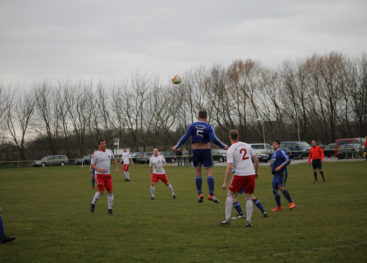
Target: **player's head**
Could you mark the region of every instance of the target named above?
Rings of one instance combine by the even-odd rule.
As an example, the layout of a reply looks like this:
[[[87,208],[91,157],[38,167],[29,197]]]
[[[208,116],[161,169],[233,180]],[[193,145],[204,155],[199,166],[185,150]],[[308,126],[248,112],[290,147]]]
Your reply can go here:
[[[127,150],[127,148],[125,147],[123,147],[123,151],[126,152]]]
[[[198,115],[198,119],[204,121],[208,120],[207,119],[207,114],[206,110],[200,110]]]
[[[158,156],[159,154],[158,148],[154,148],[153,151],[154,156]]]
[[[99,150],[103,150],[103,152],[106,148],[106,143],[104,139],[99,139],[98,142],[98,148]]]
[[[278,150],[280,147],[280,141],[276,139],[275,138],[272,142],[272,146],[274,150]]]
[[[317,141],[316,140],[312,140],[311,144],[312,144],[313,147],[317,146]]]
[[[236,141],[238,141],[239,137],[239,133],[238,130],[234,129],[233,129],[229,131],[229,138],[231,142],[232,143]]]

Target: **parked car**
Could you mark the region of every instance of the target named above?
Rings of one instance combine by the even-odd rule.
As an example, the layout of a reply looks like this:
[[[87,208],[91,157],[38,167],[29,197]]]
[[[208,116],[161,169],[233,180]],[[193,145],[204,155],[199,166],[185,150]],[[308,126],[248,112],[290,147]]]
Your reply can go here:
[[[262,150],[258,152],[264,153],[268,155],[268,159],[271,159],[271,157],[274,151],[271,145],[270,144],[258,143],[250,143],[251,147],[255,150]]]
[[[304,157],[308,156],[309,152],[309,149],[312,147],[307,142],[303,141],[283,141],[285,142],[281,142],[280,146],[282,149],[287,148],[289,149],[291,154],[292,158],[297,158],[301,159]]]
[[[170,151],[164,151],[159,153],[164,156],[166,160],[166,162],[171,163],[175,162],[176,160],[176,156],[174,152]]]
[[[330,158],[331,156],[335,156],[335,143],[331,143],[327,145],[323,148],[324,152],[324,155]]]
[[[357,144],[361,146],[362,147],[364,147],[365,139],[366,138],[345,138],[343,139],[337,139],[336,141],[335,150],[335,154],[337,157],[339,147],[342,145],[347,144]]]
[[[32,164],[32,165],[36,167],[39,166],[48,166],[59,165],[64,166],[64,165],[69,163],[69,160],[67,156],[63,155],[50,155],[44,157],[40,160],[33,161]]]
[[[363,151],[359,144],[344,144],[340,146],[337,154],[337,158],[340,159],[354,158],[358,158],[362,157]]]
[[[89,155],[85,155],[83,158],[77,159],[74,161],[74,164],[78,165],[85,164],[90,164],[91,162],[91,160],[92,154],[87,154]]]
[[[266,162],[270,159],[268,154],[266,153],[261,149],[253,149],[260,162]]]
[[[140,152],[133,152],[132,154],[131,152],[131,157],[134,163],[136,163],[136,158],[139,153],[140,155]]]
[[[139,152],[141,153],[137,153],[135,157],[135,161],[134,159],[132,160],[136,163],[142,164],[149,163],[149,158],[154,154],[151,152]]]
[[[226,151],[223,149],[212,149],[211,154],[212,152],[212,157],[213,161],[225,162],[227,160]]]

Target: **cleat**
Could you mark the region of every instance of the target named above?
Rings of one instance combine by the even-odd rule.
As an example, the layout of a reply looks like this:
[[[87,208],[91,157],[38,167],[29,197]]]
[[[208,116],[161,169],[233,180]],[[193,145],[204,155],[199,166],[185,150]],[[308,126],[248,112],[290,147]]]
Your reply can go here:
[[[251,222],[250,221],[246,221],[246,227],[252,227],[253,226]]]
[[[315,179],[314,184],[317,184],[319,182],[316,180]]]
[[[91,213],[94,213],[95,209],[95,204],[91,204],[90,209]]]
[[[172,195],[173,199],[176,199],[176,195]]]
[[[220,225],[225,226],[226,225],[230,225],[230,219],[227,219],[223,221],[220,223]]]
[[[275,212],[276,211],[281,211],[282,210],[282,206],[277,206],[277,207],[271,210],[271,211]]]
[[[125,178],[125,182],[128,182],[130,180],[126,179]]]
[[[323,178],[323,182],[326,182],[325,178]]]
[[[263,217],[268,217],[268,216],[267,212],[264,212],[263,215]]]
[[[208,199],[209,201],[213,201],[215,203],[219,203],[219,201],[214,194],[213,196],[209,195],[208,195]]]
[[[199,197],[198,202],[201,203],[203,202],[204,196],[201,192],[199,195]]]
[[[240,215],[236,217],[232,217],[232,220],[243,219],[246,217],[244,215]]]
[[[0,243],[5,243],[13,241],[17,238],[13,237],[5,236],[1,238],[0,239]]]
[[[114,215],[113,210],[112,209],[108,209],[107,213],[108,211],[108,214],[113,215]]]
[[[288,209],[292,209],[296,207],[296,204],[292,202],[292,204],[291,202],[289,206]]]
[[[152,195],[151,200],[155,200],[155,199]]]

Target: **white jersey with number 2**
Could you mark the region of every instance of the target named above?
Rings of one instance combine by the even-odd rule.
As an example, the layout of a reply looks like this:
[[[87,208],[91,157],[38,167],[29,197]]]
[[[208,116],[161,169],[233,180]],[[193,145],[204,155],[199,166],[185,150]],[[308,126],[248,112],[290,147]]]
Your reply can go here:
[[[235,175],[242,176],[247,176],[254,175],[256,174],[252,160],[252,158],[255,154],[254,151],[250,145],[243,142],[237,141],[231,145],[227,151],[227,163],[231,163],[236,165],[236,168]]]

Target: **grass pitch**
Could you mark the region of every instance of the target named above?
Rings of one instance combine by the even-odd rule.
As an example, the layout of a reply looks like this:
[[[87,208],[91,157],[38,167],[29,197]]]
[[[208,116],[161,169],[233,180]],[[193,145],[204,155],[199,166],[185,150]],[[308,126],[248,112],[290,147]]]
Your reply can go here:
[[[156,188],[156,200],[150,201],[150,176],[148,167],[136,165],[131,168],[131,182],[127,183],[113,175],[115,203],[113,216],[107,215],[107,201],[105,195],[97,202],[95,214],[90,214],[89,206],[95,191],[90,189],[90,173],[87,167],[73,166],[38,168],[0,169],[0,205],[3,209],[3,216],[6,234],[18,237],[16,241],[8,244],[0,245],[0,262],[197,262],[365,262],[367,255],[367,190],[367,162],[339,162],[323,164],[327,179],[326,183],[313,184],[312,169],[304,164],[290,165],[287,188],[298,207],[291,211],[286,209],[275,214],[270,211],[275,205],[271,189],[272,178],[268,167],[261,167],[255,193],[270,215],[265,219],[254,205],[253,228],[245,228],[245,220],[232,221],[232,225],[224,227],[218,225],[224,218],[224,203],[226,192],[220,189],[224,176],[224,167],[215,167],[215,180],[216,194],[222,203],[216,204],[206,200],[201,204],[197,203],[197,196],[193,168],[189,167],[182,168],[170,167],[166,169],[168,177],[176,192],[177,199],[173,200],[167,188],[160,181]],[[207,194],[206,176],[203,176],[203,191]],[[239,197],[244,210],[244,197]],[[282,205],[288,204],[282,195]]]

